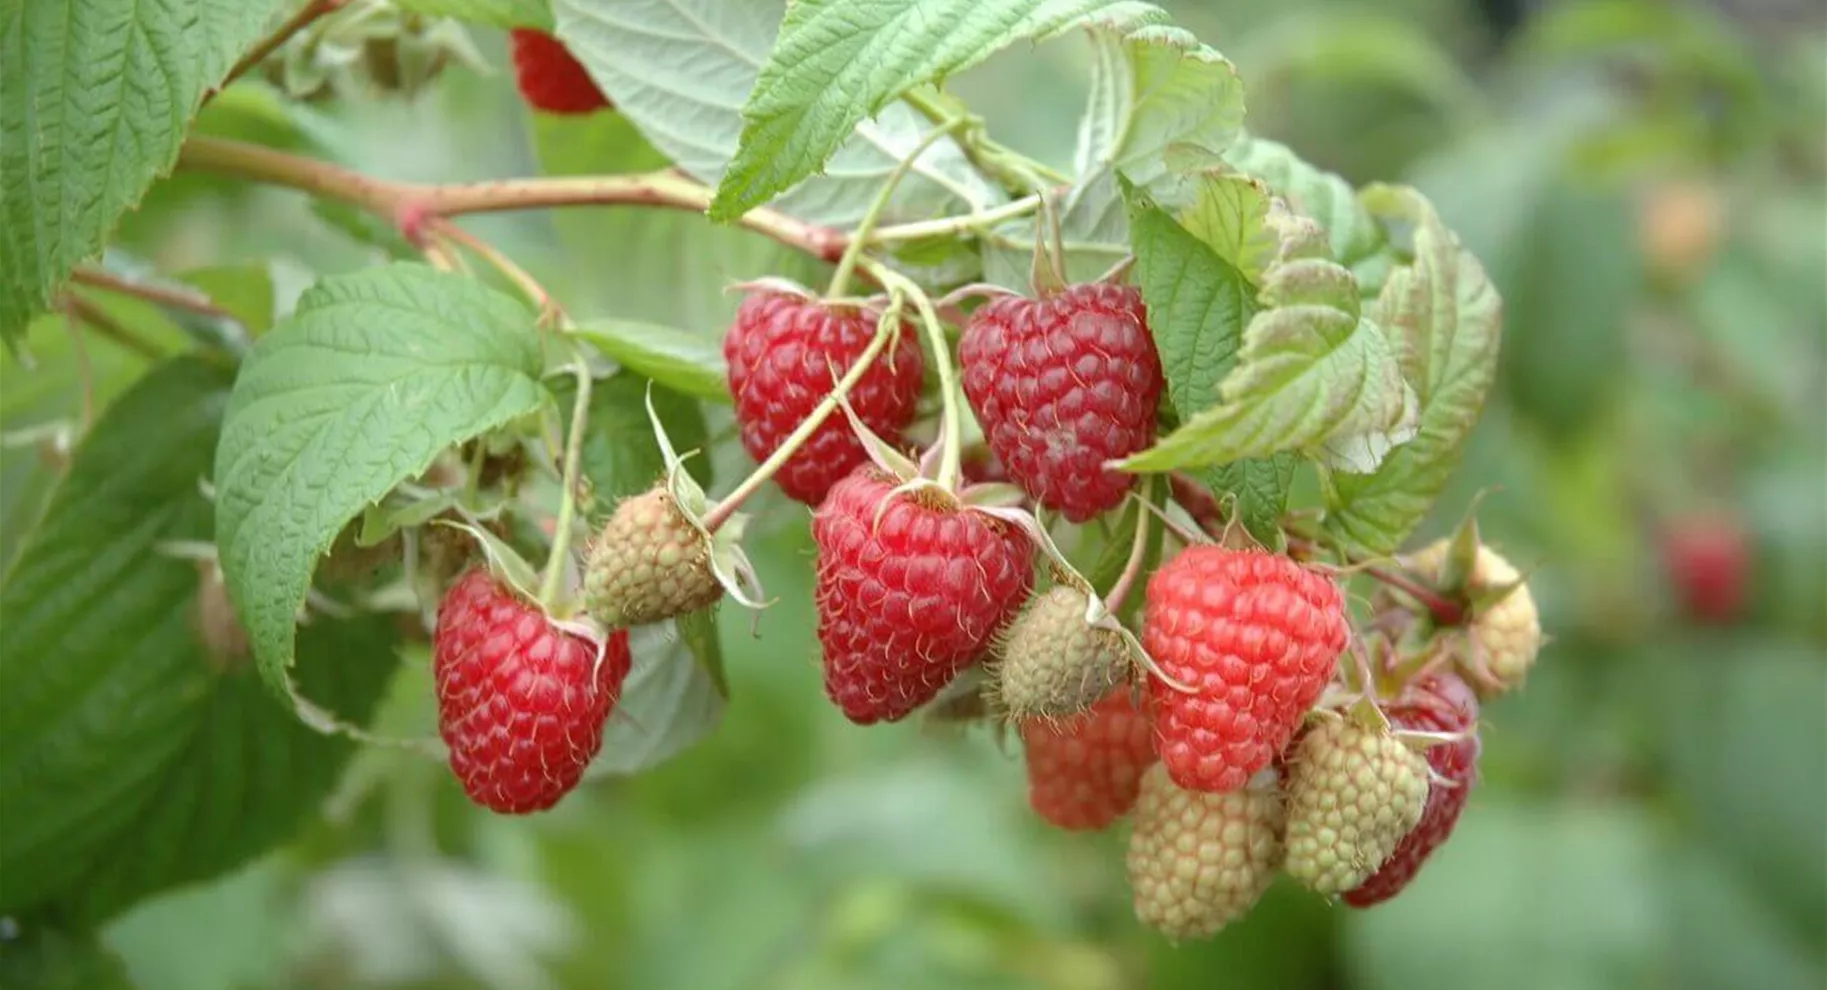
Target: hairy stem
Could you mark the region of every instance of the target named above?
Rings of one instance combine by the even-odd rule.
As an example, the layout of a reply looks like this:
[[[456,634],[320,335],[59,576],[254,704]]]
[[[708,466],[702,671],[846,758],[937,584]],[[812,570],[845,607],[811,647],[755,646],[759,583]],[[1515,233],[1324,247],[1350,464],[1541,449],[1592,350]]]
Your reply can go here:
[[[548,605],[555,599],[563,576],[576,509],[576,494],[584,434],[588,427],[588,412],[593,384],[587,364],[579,357],[576,364],[577,393],[565,446],[561,482],[561,500],[555,524],[552,547],[539,591],[539,600]]]
[[[766,460],[761,463],[739,486],[707,512],[702,521],[706,531],[714,532],[732,515],[798,451],[810,437],[839,407],[851,388],[856,385],[894,338],[901,320],[903,297],[896,291],[883,313],[870,343],[835,384],[832,390]]]

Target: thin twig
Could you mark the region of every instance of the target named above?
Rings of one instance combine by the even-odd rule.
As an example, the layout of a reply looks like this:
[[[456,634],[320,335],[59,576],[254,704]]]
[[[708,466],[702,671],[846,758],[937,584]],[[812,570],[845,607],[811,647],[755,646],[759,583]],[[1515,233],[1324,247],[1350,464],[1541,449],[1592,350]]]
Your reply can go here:
[[[72,294],[66,296],[64,302],[66,311],[94,329],[98,334],[125,349],[153,361],[162,360],[166,355],[163,350],[134,331],[117,321],[92,303]]]
[[[79,266],[72,274],[72,282],[103,290],[139,298],[163,306],[216,318],[236,319],[231,313],[200,292],[191,292],[131,281],[104,270]]]

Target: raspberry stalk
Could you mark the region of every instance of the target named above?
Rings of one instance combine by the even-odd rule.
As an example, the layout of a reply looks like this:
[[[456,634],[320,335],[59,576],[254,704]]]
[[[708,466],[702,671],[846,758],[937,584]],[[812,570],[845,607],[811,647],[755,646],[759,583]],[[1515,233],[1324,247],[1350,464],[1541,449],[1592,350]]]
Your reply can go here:
[[[539,590],[539,602],[551,603],[557,595],[561,584],[576,508],[576,487],[580,468],[582,440],[588,425],[588,410],[592,386],[592,380],[587,366],[580,356],[574,366],[577,382],[577,391],[570,427],[565,446],[561,480],[561,500],[555,524],[553,542]]]
[[[939,486],[948,491],[957,491],[962,477],[963,425],[958,410],[959,382],[943,327],[930,299],[918,285],[879,261],[859,255],[859,265],[889,291],[901,293],[912,300],[921,317],[920,323],[928,339],[940,385],[942,404],[940,439],[940,464],[936,479]]]

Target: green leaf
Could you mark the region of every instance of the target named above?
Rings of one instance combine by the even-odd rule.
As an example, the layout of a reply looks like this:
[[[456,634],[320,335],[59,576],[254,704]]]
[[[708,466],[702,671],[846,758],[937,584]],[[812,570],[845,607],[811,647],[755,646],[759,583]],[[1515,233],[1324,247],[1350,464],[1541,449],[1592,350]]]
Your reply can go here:
[[[1075,168],[1082,177],[1111,168],[1157,196],[1166,196],[1173,183],[1166,154],[1173,147],[1177,158],[1193,165],[1212,165],[1240,134],[1244,112],[1243,86],[1229,60],[1185,31],[1176,27],[1152,26],[1128,34],[1094,29],[1091,90],[1086,114],[1081,123]]]
[[[713,612],[709,610],[675,620],[629,630],[634,663],[615,709],[605,727],[602,750],[588,770],[589,777],[630,775],[666,762],[708,735],[720,723],[725,706],[721,652],[717,644]]]
[[[1412,435],[1416,397],[1404,383],[1392,346],[1374,320],[1360,312],[1357,283],[1351,273],[1331,260],[1320,229],[1310,220],[1282,217],[1283,243],[1278,262],[1265,273],[1260,298],[1263,305],[1244,329],[1235,364],[1220,384],[1221,402],[1185,421],[1174,433],[1123,463],[1127,470],[1158,471],[1227,464],[1293,450],[1331,464],[1369,470],[1392,448]]]
[[[1150,4],[1124,0],[881,0],[865,4],[836,0],[798,0],[789,7],[777,41],[742,110],[744,124],[738,149],[710,207],[713,219],[728,221],[765,202],[824,168],[858,122],[877,113],[912,87],[957,73],[1022,39],[1040,41],[1074,28],[1093,25],[1130,33],[1161,23],[1166,15]]]
[[[34,926],[26,929],[23,933],[0,944],[0,986],[25,990],[135,990],[120,961],[89,934],[80,934]]]
[[[654,434],[646,408],[649,380],[625,369],[595,383],[592,393],[588,424],[581,453],[583,473],[590,480],[600,508],[607,510],[621,499],[644,493],[665,477],[666,465]],[[703,487],[712,483],[708,431],[699,403],[662,386],[652,389],[653,405],[680,455],[696,450],[701,453],[684,461],[688,471]],[[575,388],[566,382],[554,389],[562,408],[570,406]]]
[[[1374,291],[1382,282],[1374,270],[1385,254],[1387,243],[1385,232],[1359,200],[1349,183],[1340,177],[1311,165],[1283,144],[1246,134],[1225,151],[1225,161],[1241,172],[1264,181],[1274,193],[1286,200],[1295,212],[1318,222],[1328,233],[1333,257],[1340,263],[1355,270],[1365,291]]]
[[[531,314],[514,300],[471,279],[404,262],[325,279],[302,296],[296,312],[258,342],[237,379],[216,459],[217,533],[223,570],[233,602],[248,627],[261,674],[275,690],[286,690],[296,612],[304,600],[315,564],[344,525],[404,480],[422,473],[442,449],[541,410],[551,399],[540,383],[540,350]]]
[[[1413,264],[1393,271],[1374,307],[1379,323],[1393,335],[1404,377],[1415,391],[1420,410],[1415,438],[1391,452],[1375,472],[1368,474],[1334,473],[1327,487],[1326,537],[1356,557],[1392,553],[1424,517],[1446,483],[1479,416],[1495,376],[1502,319],[1502,302],[1478,261],[1442,223],[1424,197],[1409,188],[1372,187],[1365,195],[1379,213],[1413,227]]]
[[[1255,187],[1214,179],[1212,192],[1198,194],[1191,212],[1216,242],[1236,248],[1230,260],[1143,197],[1132,197],[1131,226],[1137,263],[1137,278],[1149,311],[1151,328],[1161,355],[1171,404],[1184,422],[1219,403],[1219,385],[1233,369],[1245,325],[1257,311],[1252,286],[1237,262],[1247,263],[1252,253],[1242,247],[1256,239],[1244,236],[1216,236],[1224,229],[1244,231],[1243,216],[1257,212],[1247,204],[1247,191]],[[1216,491],[1234,494],[1243,522],[1258,539],[1271,543],[1280,539],[1279,518],[1285,507],[1295,461],[1291,456],[1268,459],[1247,459],[1204,473],[1203,478]],[[1237,221],[1226,226],[1198,204],[1234,203]],[[1237,192],[1236,199],[1223,199],[1222,191]]]
[[[1262,182],[1244,176],[1215,174],[1203,174],[1192,178],[1190,202],[1179,214],[1180,224],[1253,286],[1260,287],[1278,248],[1276,233],[1269,227],[1270,191]]]
[[[717,184],[737,151],[743,127],[742,104],[754,86],[781,25],[781,0],[554,0],[558,33],[614,103],[666,157],[700,181]],[[838,136],[825,172],[784,197],[778,206],[789,214],[815,222],[846,227],[856,224],[887,177],[924,137],[931,124],[907,106],[894,103],[872,120],[853,119]],[[1004,201],[1001,192],[977,175],[955,142],[946,138],[924,153],[898,189],[884,218],[889,222],[982,209]]]
[[[208,656],[193,621],[200,584],[197,566],[164,552],[166,542],[208,540],[211,508],[201,493],[228,393],[229,371],[190,357],[162,364],[107,412],[80,448],[39,527],[0,587],[0,609],[7,617],[8,648],[0,657],[0,788],[8,797],[9,827],[0,832],[0,914],[55,904],[64,916],[100,919],[163,887],[217,875],[288,837],[329,791],[353,747],[347,740],[319,735],[290,717],[250,671]],[[300,639],[300,683],[313,698],[358,721],[369,715],[393,669],[394,631],[387,617],[315,622]]]
[[[625,367],[681,393],[725,404],[732,402],[727,383],[727,368],[721,349],[714,339],[661,325],[626,320],[592,322],[573,332]]]
[[[423,14],[453,18],[503,29],[526,27],[548,30],[552,27],[553,17],[544,0],[393,0],[393,5],[403,10]]]
[[[207,89],[220,80],[238,55],[256,39],[283,0],[144,0],[134,3],[21,1],[0,14],[0,340],[13,341],[80,261],[96,253],[122,213],[136,204],[155,177],[170,171],[185,132]]]

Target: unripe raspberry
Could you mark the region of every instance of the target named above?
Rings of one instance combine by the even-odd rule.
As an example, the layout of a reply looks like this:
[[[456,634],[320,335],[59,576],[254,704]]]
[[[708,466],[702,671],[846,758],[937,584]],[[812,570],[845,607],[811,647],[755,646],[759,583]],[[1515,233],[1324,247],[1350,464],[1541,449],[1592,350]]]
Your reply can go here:
[[[1514,589],[1496,600],[1474,608],[1468,628],[1470,656],[1461,657],[1465,671],[1481,694],[1501,694],[1521,687],[1536,658],[1542,641],[1538,609],[1527,584],[1517,584],[1521,577],[1517,569],[1490,547],[1481,544],[1463,592],[1473,599],[1513,583]],[[1450,541],[1441,539],[1408,558],[1409,567],[1436,584],[1445,580]]]
[[[1060,717],[1082,712],[1126,680],[1132,666],[1120,634],[1114,630],[1091,625],[1086,620],[1089,601],[1085,593],[1068,585],[1056,585],[1043,595],[1034,597],[1000,637],[1000,661],[995,670],[998,702],[1016,720],[1040,716]]]
[[[1145,772],[1135,810],[1135,823],[1127,855],[1127,871],[1138,919],[1173,939],[1209,937],[1248,912],[1268,889],[1282,860],[1284,816],[1281,795],[1272,787],[1253,786],[1219,794],[1183,790],[1173,782],[1164,764],[1157,764]]]
[[[1136,801],[1143,772],[1156,761],[1151,719],[1130,688],[1124,686],[1110,693],[1089,709],[1063,719],[1033,718],[1019,723],[1024,745],[1031,807],[1050,824],[1069,830],[1096,830],[1106,828],[1128,812]]]
[[[1104,465],[1146,448],[1152,439],[1164,379],[1140,292],[1129,286],[1095,283],[1074,285],[1041,300],[1008,295],[991,301],[972,313],[958,347],[964,389],[984,428],[988,443],[1014,480],[1042,505],[1078,523],[1120,504],[1134,479]]]
[[[1189,548],[1155,572],[1148,584],[1143,644],[1163,673],[1191,689],[1190,694],[1151,676],[1159,753],[1174,780],[1184,788],[1221,792],[1239,788],[1283,750],[1335,671],[1350,636],[1342,593],[1331,578],[1280,555],[1200,544]]]
[[[1333,897],[1355,888],[1387,861],[1402,838],[1419,822],[1429,793],[1425,758],[1387,733],[1346,719],[1327,719],[1302,736],[1288,762],[1289,789],[1286,873],[1318,893]]]
[[[1457,676],[1447,671],[1411,685],[1402,699],[1385,710],[1393,726],[1404,730],[1449,733],[1461,736],[1458,741],[1430,746],[1424,757],[1434,775],[1419,823],[1402,838],[1386,862],[1359,886],[1342,896],[1347,906],[1368,908],[1399,894],[1413,879],[1433,852],[1449,838],[1476,782],[1480,743],[1477,733],[1478,703],[1474,692]]]
[[[657,622],[709,606],[720,598],[723,590],[710,564],[710,538],[682,514],[672,494],[662,486],[623,501],[590,547],[585,572],[584,598],[591,615],[612,628]]]
[[[198,587],[192,616],[194,628],[204,648],[206,660],[215,671],[224,673],[244,667],[252,655],[249,634],[234,610],[229,598],[220,568],[214,560],[198,562]]]

